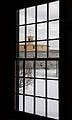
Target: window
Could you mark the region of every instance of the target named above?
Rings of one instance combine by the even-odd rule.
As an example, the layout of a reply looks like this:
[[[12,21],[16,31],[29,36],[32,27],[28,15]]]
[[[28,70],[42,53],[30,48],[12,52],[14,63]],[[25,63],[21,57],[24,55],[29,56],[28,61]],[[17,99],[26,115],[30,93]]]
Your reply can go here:
[[[16,110],[32,114],[43,116],[48,118],[59,119],[59,1],[53,1],[55,2],[51,2],[26,8],[22,9],[16,11],[16,22],[16,57],[15,66],[16,64],[15,70],[16,90],[15,88],[16,102]],[[22,48],[23,46],[23,50]]]

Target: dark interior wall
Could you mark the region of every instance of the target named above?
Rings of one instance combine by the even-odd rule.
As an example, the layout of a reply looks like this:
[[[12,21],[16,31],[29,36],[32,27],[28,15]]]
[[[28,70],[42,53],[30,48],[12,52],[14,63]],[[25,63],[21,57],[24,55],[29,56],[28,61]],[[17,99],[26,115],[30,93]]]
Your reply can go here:
[[[14,75],[14,68],[15,52],[15,8],[12,7],[10,3],[9,4],[7,3],[1,3],[0,6],[0,118],[2,114],[2,117],[5,117],[6,114],[6,117],[9,113],[13,111],[13,94],[14,82],[14,78],[11,77]]]

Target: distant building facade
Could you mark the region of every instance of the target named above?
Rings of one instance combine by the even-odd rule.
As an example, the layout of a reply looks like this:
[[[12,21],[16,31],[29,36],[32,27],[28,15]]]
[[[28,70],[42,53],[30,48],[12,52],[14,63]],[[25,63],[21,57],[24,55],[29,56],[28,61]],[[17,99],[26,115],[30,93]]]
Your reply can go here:
[[[26,50],[26,57],[29,58],[35,58],[35,53],[36,47],[33,43],[32,40],[33,42],[33,36],[28,36],[28,41],[30,41],[26,43],[29,43],[25,45],[27,46],[23,45],[19,45],[19,57],[21,58],[25,58],[25,48]],[[47,45],[37,45],[37,58],[47,58]],[[59,51],[57,50],[49,50],[49,54],[48,52],[49,56],[49,57],[53,58],[54,57],[59,57]],[[58,63],[56,67],[56,61],[49,61],[47,65],[47,68],[50,69],[56,69],[57,66],[58,68]],[[45,63],[41,61],[42,62],[38,62],[37,64],[37,68],[44,68]],[[32,63],[31,64],[30,62],[31,66],[33,66]],[[16,48],[17,50],[17,47]]]

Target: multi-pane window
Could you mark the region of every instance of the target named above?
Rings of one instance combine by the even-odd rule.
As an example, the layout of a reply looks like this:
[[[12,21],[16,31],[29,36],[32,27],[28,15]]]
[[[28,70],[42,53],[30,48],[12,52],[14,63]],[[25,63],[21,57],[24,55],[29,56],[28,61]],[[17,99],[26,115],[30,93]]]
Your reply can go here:
[[[16,52],[15,71],[15,75],[16,85],[15,89],[16,101],[16,110],[19,111],[25,112],[37,115],[44,116],[48,118],[59,119],[59,1],[53,1],[55,2],[51,2],[39,5],[26,8],[22,9],[16,11]]]

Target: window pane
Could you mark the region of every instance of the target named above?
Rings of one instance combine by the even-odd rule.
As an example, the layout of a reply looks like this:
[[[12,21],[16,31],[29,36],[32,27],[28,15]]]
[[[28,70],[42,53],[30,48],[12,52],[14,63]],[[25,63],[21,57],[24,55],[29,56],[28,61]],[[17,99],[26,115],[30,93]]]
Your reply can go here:
[[[31,113],[35,113],[33,112],[34,110],[33,111],[34,102],[34,98],[29,96],[25,96],[25,112]]]
[[[37,41],[37,58],[47,58],[47,41]]]
[[[49,100],[48,98],[47,103],[47,109],[48,107],[47,112],[47,116],[51,118],[58,119],[59,117],[59,101],[53,100]]]
[[[47,39],[47,22],[45,23],[37,24],[37,40],[42,40]]]
[[[58,91],[58,81],[52,80],[47,80],[47,97],[58,99],[59,98]]]
[[[49,57],[54,58],[59,57],[59,40],[53,40],[49,41]]]
[[[44,69],[45,67],[45,61],[44,60],[42,61],[43,60],[37,61],[39,60],[35,61],[36,67],[36,69]]]
[[[35,24],[31,25],[27,25],[27,36],[26,41],[31,41],[35,40]]]
[[[26,45],[26,57],[29,58],[35,58],[35,42],[27,42]]]
[[[42,4],[44,5],[38,5],[37,8],[37,22],[46,21],[47,21],[47,4]]]
[[[57,1],[49,3],[49,20],[54,19],[58,19],[59,17],[59,1]]]
[[[25,77],[34,77],[34,61],[25,61]]]
[[[45,80],[42,80],[36,79],[36,96],[40,96],[45,97]]]
[[[34,23],[35,21],[35,7],[36,6],[27,8],[27,24],[30,23]]]
[[[36,69],[36,78],[45,78],[45,69]]]
[[[55,21],[49,22],[49,39],[58,38],[59,38],[59,20]]]
[[[54,78],[52,79],[58,79],[59,77],[59,73],[58,68],[59,70],[58,65],[58,61],[47,61],[47,78],[52,78],[50,79]]]
[[[25,78],[25,94],[32,95],[34,94],[34,79],[30,78]]]
[[[23,43],[19,43],[19,58],[25,58],[25,42]]]
[[[19,61],[19,76],[23,76],[23,61]]]
[[[36,114],[38,115],[45,116],[45,99],[41,98],[36,98]]]
[[[36,61],[36,73],[35,77],[38,78],[45,78],[45,61]]]
[[[23,78],[19,78],[19,93],[23,94]]]
[[[20,11],[19,9],[19,25],[25,24],[25,9],[21,9]]]
[[[25,27],[24,26],[20,26],[19,29],[19,43],[21,41],[25,41]]]
[[[19,111],[23,111],[23,95],[19,95]]]

